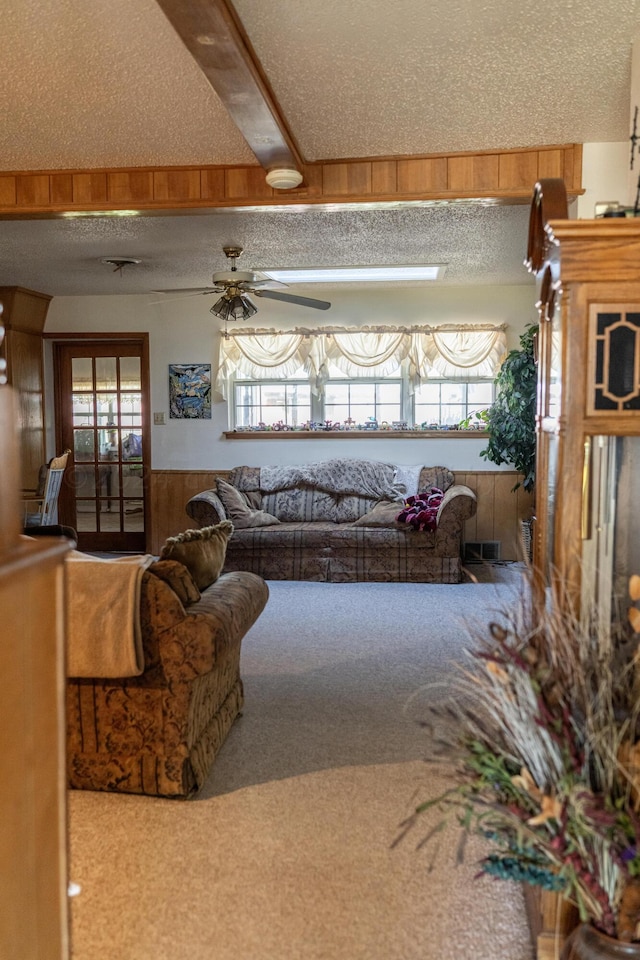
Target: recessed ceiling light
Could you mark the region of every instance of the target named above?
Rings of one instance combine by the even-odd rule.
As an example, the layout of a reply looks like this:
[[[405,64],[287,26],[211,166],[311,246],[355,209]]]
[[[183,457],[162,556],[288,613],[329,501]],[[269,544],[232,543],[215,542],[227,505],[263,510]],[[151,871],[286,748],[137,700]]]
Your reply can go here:
[[[342,267],[320,268],[261,270],[262,274],[283,283],[320,283],[392,281],[413,280],[434,281],[442,278],[445,270],[444,265],[424,265],[371,266],[365,267]]]

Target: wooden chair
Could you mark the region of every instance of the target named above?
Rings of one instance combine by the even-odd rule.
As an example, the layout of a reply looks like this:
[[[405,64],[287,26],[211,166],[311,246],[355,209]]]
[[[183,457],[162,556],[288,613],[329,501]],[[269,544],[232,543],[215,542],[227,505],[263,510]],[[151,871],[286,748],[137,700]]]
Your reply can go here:
[[[42,496],[23,497],[24,510],[23,527],[27,529],[38,526],[48,526],[58,523],[58,500],[64,474],[70,450],[65,450],[62,455],[52,458],[47,468]]]

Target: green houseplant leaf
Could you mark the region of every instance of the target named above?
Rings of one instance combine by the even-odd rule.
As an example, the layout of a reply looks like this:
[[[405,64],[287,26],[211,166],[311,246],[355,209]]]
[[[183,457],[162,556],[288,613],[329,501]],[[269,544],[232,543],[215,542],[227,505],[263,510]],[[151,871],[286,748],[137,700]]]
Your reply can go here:
[[[487,412],[487,429],[490,435],[488,446],[480,452],[481,456],[497,464],[510,463],[525,477],[515,488],[522,485],[527,492],[533,491],[535,480],[535,462],[536,448],[535,423],[537,388],[537,373],[534,355],[534,339],[538,328],[536,324],[530,324],[520,338],[520,347],[509,352],[494,382],[496,387],[496,399]]]

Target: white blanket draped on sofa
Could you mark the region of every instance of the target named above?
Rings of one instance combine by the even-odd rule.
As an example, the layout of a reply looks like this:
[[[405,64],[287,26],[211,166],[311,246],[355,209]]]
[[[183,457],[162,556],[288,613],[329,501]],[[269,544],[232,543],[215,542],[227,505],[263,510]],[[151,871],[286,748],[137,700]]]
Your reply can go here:
[[[386,463],[364,460],[338,458],[330,460],[296,466],[263,466],[260,470],[260,487],[263,492],[270,492],[295,487],[301,484],[307,484],[336,494],[365,496],[375,499],[397,500],[402,498],[404,489],[394,483],[394,466]]]

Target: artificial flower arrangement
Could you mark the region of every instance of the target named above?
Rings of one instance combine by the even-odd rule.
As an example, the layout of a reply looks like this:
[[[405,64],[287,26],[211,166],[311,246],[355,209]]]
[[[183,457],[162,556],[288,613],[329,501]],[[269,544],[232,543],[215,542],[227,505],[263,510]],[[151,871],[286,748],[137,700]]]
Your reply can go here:
[[[434,761],[453,760],[457,772],[453,787],[441,796],[423,803],[402,826],[398,840],[419,824],[421,812],[437,806],[457,816],[464,830],[482,834],[489,844],[480,870],[496,878],[527,882],[551,890],[577,905],[582,920],[617,941],[640,941],[640,749],[639,736],[640,688],[636,660],[640,612],[632,606],[628,620],[612,631],[601,629],[595,617],[579,619],[566,612],[566,604],[549,605],[534,616],[526,601],[517,612],[504,611],[469,652],[470,664],[461,671],[451,700],[430,710]],[[640,599],[640,576],[630,580],[631,600]]]

